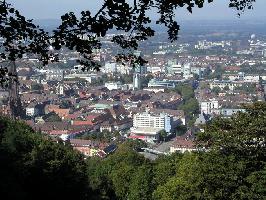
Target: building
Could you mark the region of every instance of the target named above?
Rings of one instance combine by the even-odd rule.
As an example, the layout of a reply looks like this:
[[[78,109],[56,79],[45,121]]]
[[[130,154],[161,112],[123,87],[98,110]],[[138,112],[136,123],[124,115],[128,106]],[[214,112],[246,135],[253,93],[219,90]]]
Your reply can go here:
[[[137,65],[134,69],[134,72],[140,74],[140,75],[144,75],[147,74],[147,70],[148,71],[146,66],[141,65]]]
[[[171,88],[175,88],[176,85],[175,82],[164,79],[163,80],[155,79],[151,79],[148,84],[148,87],[158,87]]]
[[[103,68],[103,72],[108,73],[116,73],[117,71],[116,63],[111,63],[107,62],[107,64],[106,62]]]
[[[207,122],[211,120],[211,116],[207,114],[205,114],[204,112],[200,114],[199,115],[194,124],[197,128],[198,127],[207,123]],[[201,131],[203,130],[202,128]]]
[[[227,108],[223,108],[219,110],[219,114],[223,116],[224,117],[231,117],[235,114],[239,112],[243,112],[247,111],[244,109],[236,108],[232,108],[228,109],[230,108],[225,109]]]
[[[36,104],[32,103],[30,103],[26,108],[26,116],[33,117],[37,115],[38,113],[38,109],[36,108]]]
[[[176,62],[178,61],[175,59],[171,60],[168,60],[168,61],[166,68],[166,72],[169,74],[173,74],[171,75],[176,74],[177,74],[181,75],[183,71],[183,67],[182,64]]]
[[[144,127],[141,127],[137,128],[131,128],[131,133],[129,137],[129,138],[134,139],[138,139],[143,140],[147,142],[151,143],[159,141],[159,132],[163,129],[157,128],[153,128],[149,127],[145,128]]]
[[[173,75],[174,74],[180,74],[181,75],[183,71],[183,66],[180,64],[176,64],[172,65],[170,69]]]
[[[100,111],[101,112],[106,109],[110,109],[114,106],[119,104],[108,102],[104,103],[99,103],[91,105],[88,107],[92,109],[97,113],[97,111]]]
[[[137,74],[143,75],[147,74],[147,68],[146,66],[137,64],[134,69],[134,73],[139,73]],[[135,51],[134,54],[136,57],[143,57],[143,53],[140,51]]]
[[[122,89],[122,85],[123,86],[121,82],[117,81],[119,82],[109,82],[105,83],[105,87],[109,90],[117,90]]]
[[[132,66],[131,66],[128,64],[126,64],[116,63],[116,70],[121,74],[130,74],[131,71],[132,73]]]
[[[192,74],[196,74],[200,77],[198,78],[202,78],[205,70],[206,70],[206,68],[198,67],[191,67],[191,72]]]
[[[142,113],[138,113],[133,116],[133,127],[138,128],[157,128],[161,130],[164,130],[169,133],[171,130],[172,129],[171,124],[173,120],[173,117],[169,115],[164,113],[156,114],[152,114],[148,112],[144,112]]]
[[[170,147],[170,153],[180,152],[181,153],[196,151],[197,150],[195,145],[193,141],[189,139],[181,137],[177,137],[173,144]]]
[[[75,139],[70,139],[69,141],[73,148],[79,151],[86,156],[89,157],[93,156],[104,157],[117,149],[117,146],[113,144],[109,144],[96,141],[89,140]]]
[[[60,81],[64,79],[64,71],[61,69],[49,69],[47,70],[46,71],[46,80],[51,80],[49,81],[54,80]]]
[[[145,91],[154,92],[154,93],[163,92],[164,93],[166,89],[163,87],[147,87],[142,89]]]
[[[159,73],[163,72],[161,67],[159,66],[149,66],[151,67],[147,67],[147,71],[152,73],[153,74]]]
[[[99,78],[100,76],[96,74],[86,73],[87,72],[83,72],[79,73],[72,73],[64,76],[65,79],[82,79],[90,83],[91,83]]]
[[[187,63],[183,65],[183,77],[186,79],[192,78],[193,76],[191,69],[191,64],[189,63]]]
[[[185,114],[183,110],[164,109],[158,109],[155,108],[151,109],[152,113],[157,114],[164,113],[172,117],[173,117],[173,119],[171,125],[172,129],[181,124],[184,125],[186,125],[186,119]]]
[[[260,80],[260,75],[247,75],[244,77],[244,81],[247,82],[254,83],[258,83]]]
[[[59,84],[56,88],[56,94],[60,95],[64,95],[64,86],[61,84]]]
[[[226,86],[227,87],[231,90],[234,90],[236,86],[237,87],[241,87],[242,85],[242,83],[237,81],[232,81],[228,80],[218,81],[216,80],[210,83],[210,89],[212,89],[216,87],[218,87],[223,90]]]
[[[201,113],[208,114],[206,115],[213,114],[215,112],[219,109],[219,104],[217,100],[214,99],[210,100],[202,101],[200,105],[201,107]]]
[[[240,72],[236,74],[228,74],[223,76],[223,78],[227,78],[231,81],[235,81],[239,80],[240,81],[244,81],[245,77],[245,73],[244,72]]]
[[[159,138],[160,131],[165,130],[169,134],[172,129],[173,117],[165,113],[156,114],[152,114],[148,112],[144,112],[142,113],[138,113],[133,116],[133,126],[130,130],[130,134],[129,138],[138,139],[144,140],[144,141],[153,143],[159,141],[160,137]]]
[[[133,81],[133,89],[141,89],[141,77],[139,73],[135,73],[137,74],[134,74]]]

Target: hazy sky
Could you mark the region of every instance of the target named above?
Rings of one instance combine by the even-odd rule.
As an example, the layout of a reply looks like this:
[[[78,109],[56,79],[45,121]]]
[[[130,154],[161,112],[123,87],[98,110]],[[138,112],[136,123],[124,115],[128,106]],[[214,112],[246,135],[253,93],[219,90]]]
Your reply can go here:
[[[70,11],[79,12],[82,10],[90,10],[95,11],[100,7],[102,0],[6,0],[11,3],[24,15],[29,18],[38,19],[60,19],[60,16],[65,13]],[[180,22],[180,20],[191,19],[222,19],[239,20],[234,10],[228,8],[228,4],[229,0],[214,0],[214,2],[210,4],[206,4],[203,9],[194,9],[193,14],[188,13],[185,9],[177,9],[177,18]],[[265,19],[266,15],[265,11],[266,9],[266,0],[258,0],[254,5],[254,10],[245,12],[240,19]]]

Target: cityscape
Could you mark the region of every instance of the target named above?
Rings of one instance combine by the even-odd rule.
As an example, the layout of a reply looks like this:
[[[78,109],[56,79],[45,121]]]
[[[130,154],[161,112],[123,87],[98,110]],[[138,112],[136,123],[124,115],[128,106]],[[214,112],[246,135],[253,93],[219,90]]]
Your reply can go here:
[[[95,59],[100,62],[102,66],[99,72],[92,70],[84,70],[84,66],[77,64],[79,54],[74,51],[62,50],[58,52],[59,62],[49,64],[43,67],[37,58],[26,55],[17,62],[18,87],[22,108],[21,118],[36,131],[40,131],[56,139],[69,140],[72,145],[86,156],[106,155],[110,152],[104,152],[105,148],[112,146],[129,138],[142,140],[148,144],[146,156],[154,159],[159,154],[168,154],[178,151],[182,152],[196,150],[193,141],[197,133],[204,130],[203,126],[216,116],[227,118],[238,112],[245,112],[244,105],[259,101],[265,101],[266,71],[266,38],[252,33],[238,36],[239,32],[226,34],[222,31],[210,34],[199,40],[193,38],[192,42],[183,42],[179,41],[172,43],[157,40],[158,37],[167,38],[161,33],[144,44],[134,54],[141,56],[148,61],[146,65],[133,67],[126,63],[117,63],[115,59],[116,51],[110,40],[113,34],[107,36],[101,39],[106,47],[95,53]],[[3,115],[10,115],[10,108],[8,102],[9,90],[1,89],[1,111]],[[191,40],[192,36],[183,40]]]
[[[155,34],[140,35],[136,30],[123,32],[123,23],[117,25],[117,31],[111,28],[95,34],[87,35],[81,32],[76,39],[85,43],[76,46],[63,40],[60,34],[67,22],[76,32],[72,13],[62,17],[61,30],[51,31],[58,27],[58,20],[40,20],[40,26],[51,35],[56,33],[58,38],[50,38],[48,48],[39,50],[30,43],[15,39],[16,45],[7,45],[8,37],[4,31],[0,31],[0,76],[1,80],[0,95],[0,162],[5,164],[0,169],[0,191],[6,199],[46,199],[56,198],[141,200],[232,199],[265,199],[266,167],[265,163],[266,143],[265,133],[266,129],[266,24],[264,20],[184,20],[178,33],[176,39],[171,38],[171,26],[161,27],[152,24]],[[123,43],[121,38],[139,38],[137,48]],[[89,52],[90,68],[84,62],[84,52]],[[39,57],[43,50],[48,57],[47,64]],[[130,48],[131,58],[123,57],[126,48]],[[237,0],[231,0],[230,7],[238,7]],[[23,46],[29,45],[34,50],[27,52]],[[126,1],[112,1],[120,5],[127,4]],[[244,1],[248,7],[256,1]],[[84,12],[81,16],[85,19],[89,14]],[[199,0],[194,4],[201,8]],[[96,16],[102,12],[106,14],[103,7]],[[21,52],[15,52],[16,48],[22,48]],[[91,43],[95,38],[99,43]],[[139,30],[151,31],[142,27]],[[10,49],[8,56],[3,55]],[[86,44],[93,44],[87,49]],[[36,31],[34,35],[43,34]],[[17,12],[11,8],[12,14]],[[17,57],[13,60],[12,53]],[[63,38],[71,37],[66,34]],[[144,1],[137,1],[141,5]],[[66,29],[66,33],[73,31]],[[64,17],[69,19],[64,22]]]

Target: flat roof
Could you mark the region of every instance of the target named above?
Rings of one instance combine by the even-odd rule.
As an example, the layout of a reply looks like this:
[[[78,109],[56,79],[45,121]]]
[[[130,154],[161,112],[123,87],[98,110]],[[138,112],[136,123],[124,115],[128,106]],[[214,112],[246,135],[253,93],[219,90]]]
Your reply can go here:
[[[132,133],[137,134],[143,134],[150,135],[154,135],[158,134],[159,131],[163,130],[163,128],[159,128],[147,127],[140,127],[136,128],[132,128],[131,131]]]

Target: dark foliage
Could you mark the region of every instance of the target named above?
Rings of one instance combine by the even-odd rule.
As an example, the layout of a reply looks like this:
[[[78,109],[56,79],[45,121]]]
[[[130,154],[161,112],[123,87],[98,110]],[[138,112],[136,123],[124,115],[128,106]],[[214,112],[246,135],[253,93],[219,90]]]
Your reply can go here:
[[[74,151],[69,147],[62,144],[58,144],[48,139],[33,131],[32,129],[22,122],[15,122],[0,117],[0,174],[0,186],[1,198],[6,199],[58,199],[65,198],[86,199],[91,192],[88,186],[86,177],[84,173],[86,166],[82,155]]]

